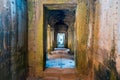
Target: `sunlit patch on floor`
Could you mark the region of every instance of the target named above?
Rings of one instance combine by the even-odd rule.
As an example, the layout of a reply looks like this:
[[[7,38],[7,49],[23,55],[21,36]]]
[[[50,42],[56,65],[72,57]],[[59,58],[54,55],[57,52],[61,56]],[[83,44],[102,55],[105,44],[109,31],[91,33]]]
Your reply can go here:
[[[73,60],[62,58],[59,58],[55,59],[50,59],[46,61],[46,68],[75,68],[75,61]]]

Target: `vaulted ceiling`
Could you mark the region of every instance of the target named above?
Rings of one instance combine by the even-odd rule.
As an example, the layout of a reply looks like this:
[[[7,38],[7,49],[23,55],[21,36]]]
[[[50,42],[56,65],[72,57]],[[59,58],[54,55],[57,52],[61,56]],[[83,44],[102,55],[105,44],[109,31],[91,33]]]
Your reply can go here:
[[[69,26],[71,24],[75,22],[76,7],[76,6],[77,5],[73,4],[74,5],[70,4],[65,5],[67,4],[62,4],[60,5],[45,5],[45,7],[47,11],[47,16],[48,24],[52,26],[53,28],[55,24],[59,22],[62,22]]]

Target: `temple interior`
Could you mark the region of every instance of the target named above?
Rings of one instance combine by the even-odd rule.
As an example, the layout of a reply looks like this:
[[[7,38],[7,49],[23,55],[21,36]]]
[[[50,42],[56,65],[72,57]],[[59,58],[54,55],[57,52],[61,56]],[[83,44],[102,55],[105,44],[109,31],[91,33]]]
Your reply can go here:
[[[120,80],[120,0],[0,0],[0,80]]]

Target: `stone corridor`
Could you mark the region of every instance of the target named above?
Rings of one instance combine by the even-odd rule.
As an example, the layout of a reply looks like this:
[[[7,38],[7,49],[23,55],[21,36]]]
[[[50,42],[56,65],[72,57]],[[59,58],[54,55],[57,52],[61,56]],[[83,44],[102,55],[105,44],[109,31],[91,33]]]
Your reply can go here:
[[[75,69],[67,68],[67,69],[53,68],[49,68],[47,69],[46,69],[44,73],[44,77],[42,78],[31,78],[31,77],[26,80],[81,80],[83,79],[79,79],[78,75]]]
[[[74,56],[72,53],[71,55],[69,49],[66,49],[62,50],[58,48],[60,50],[56,50],[49,52],[51,53],[47,55],[46,64],[46,68],[75,68],[75,63]]]
[[[120,0],[0,0],[0,80],[120,80]]]

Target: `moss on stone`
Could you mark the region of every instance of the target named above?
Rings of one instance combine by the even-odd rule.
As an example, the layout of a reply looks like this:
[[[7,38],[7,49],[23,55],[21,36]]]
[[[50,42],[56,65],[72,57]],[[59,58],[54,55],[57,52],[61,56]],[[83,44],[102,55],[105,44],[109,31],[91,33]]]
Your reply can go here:
[[[117,80],[115,75],[113,71],[111,71],[110,80]]]
[[[34,9],[34,5],[32,1],[28,1],[28,14],[29,22],[29,26],[27,27],[33,27],[31,26],[33,22],[34,11],[35,13]]]

